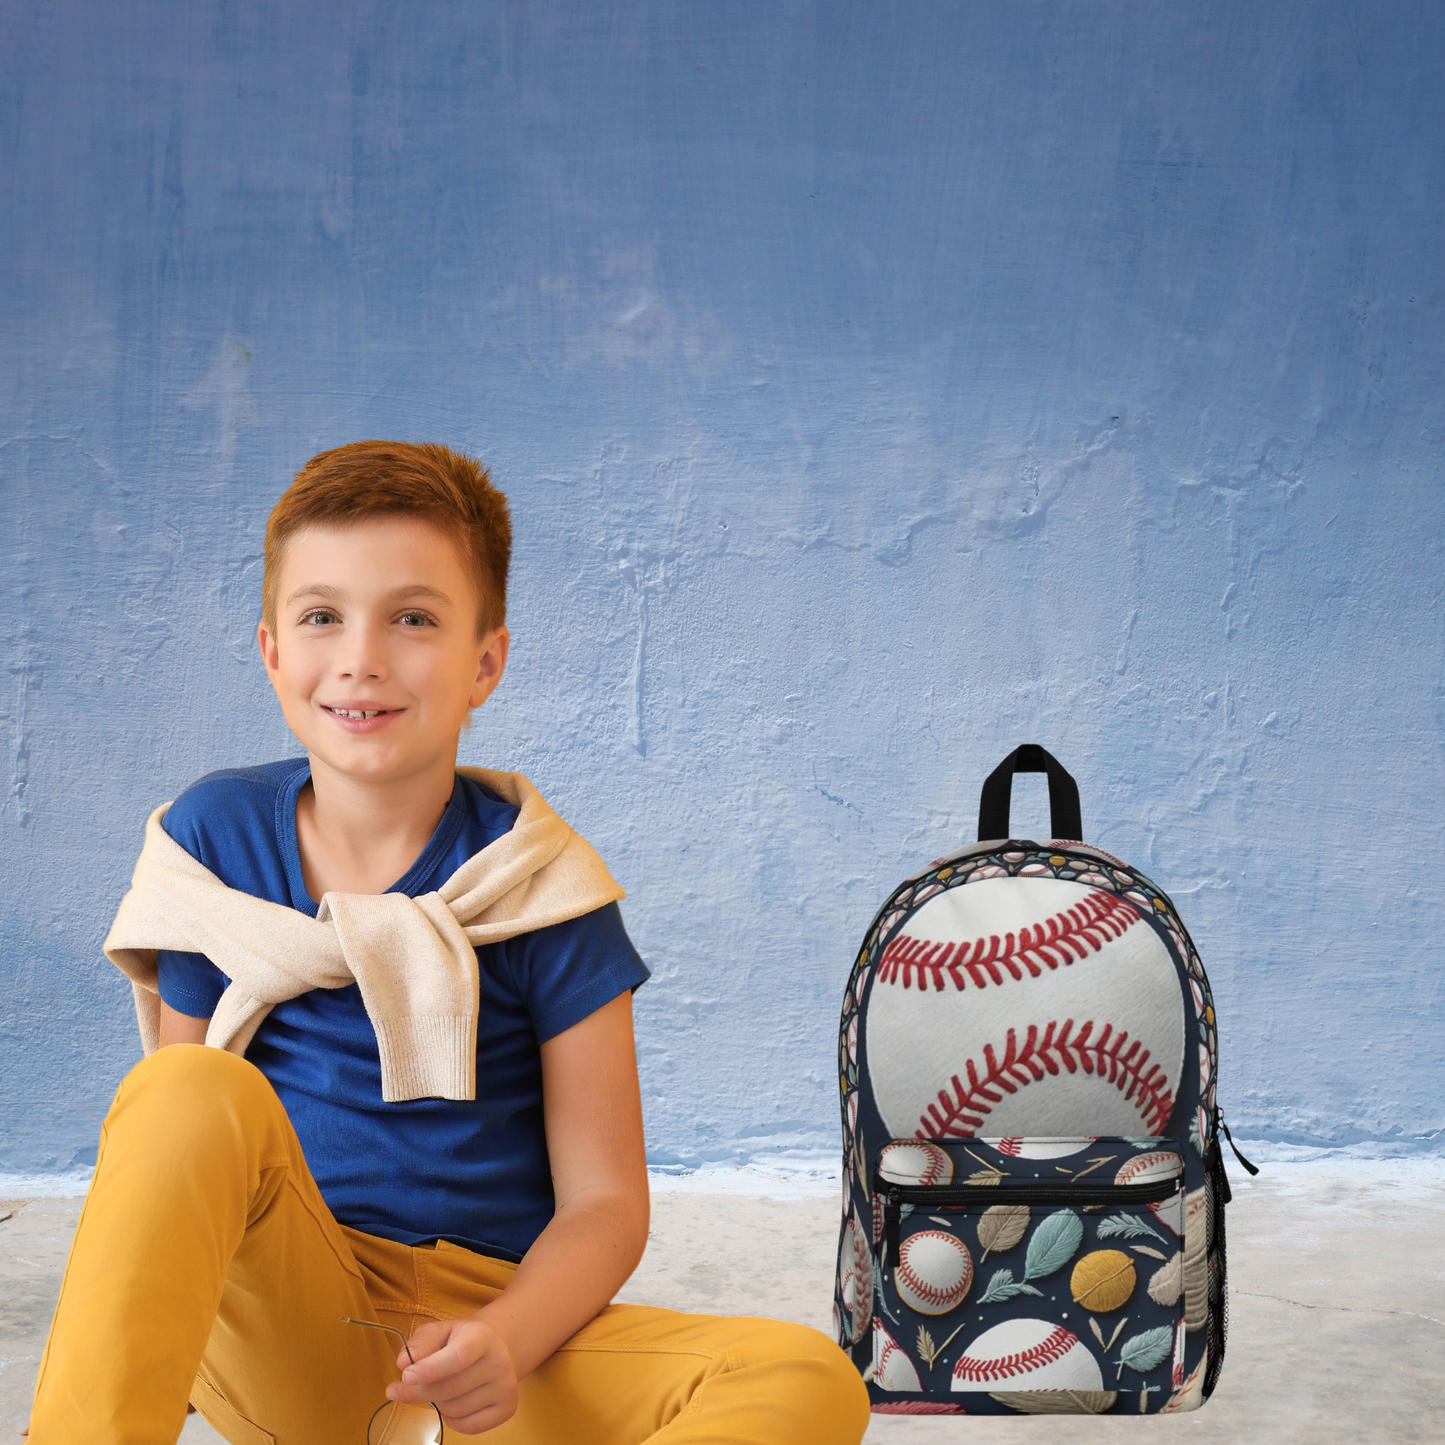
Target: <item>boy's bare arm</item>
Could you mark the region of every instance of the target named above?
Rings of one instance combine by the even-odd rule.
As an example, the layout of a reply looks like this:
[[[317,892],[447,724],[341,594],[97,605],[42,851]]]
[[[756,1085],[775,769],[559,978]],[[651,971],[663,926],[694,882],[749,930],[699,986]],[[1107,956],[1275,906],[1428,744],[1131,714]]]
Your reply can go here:
[[[196,1018],[178,1012],[162,1000],[160,1008],[159,1047],[182,1043],[204,1044],[209,1020],[204,1018]]]
[[[542,1046],[545,1126],[556,1200],[555,1216],[531,1248],[503,1294],[469,1319],[423,1325],[410,1339],[415,1366],[402,1355],[403,1383],[388,1390],[393,1398],[415,1402],[434,1400],[449,1424],[469,1435],[497,1427],[515,1412],[518,1382],[606,1306],[639,1262],[648,1236],[649,1198],[630,994],[625,994]]]

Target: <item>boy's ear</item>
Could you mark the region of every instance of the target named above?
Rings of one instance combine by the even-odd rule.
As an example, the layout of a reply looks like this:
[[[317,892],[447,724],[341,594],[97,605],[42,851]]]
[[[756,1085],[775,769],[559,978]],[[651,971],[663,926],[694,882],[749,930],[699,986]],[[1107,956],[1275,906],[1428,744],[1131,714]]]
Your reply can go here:
[[[274,637],[264,619],[257,624],[257,639],[264,666],[273,684],[279,667],[279,650]]]
[[[478,670],[469,699],[468,708],[473,709],[482,705],[496,688],[501,679],[507,660],[510,639],[508,630],[503,624],[482,640]]]

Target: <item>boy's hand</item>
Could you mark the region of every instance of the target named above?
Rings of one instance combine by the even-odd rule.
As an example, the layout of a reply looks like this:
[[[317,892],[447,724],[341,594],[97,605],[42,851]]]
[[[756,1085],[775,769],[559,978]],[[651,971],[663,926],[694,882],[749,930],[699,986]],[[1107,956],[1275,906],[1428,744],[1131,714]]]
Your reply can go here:
[[[407,1403],[435,1403],[447,1425],[464,1434],[480,1434],[501,1425],[517,1411],[518,1377],[510,1350],[500,1334],[481,1318],[472,1318],[426,1323],[413,1333],[408,1342],[415,1364],[408,1360],[404,1350],[396,1361],[403,1374],[402,1382],[387,1387],[387,1398]]]

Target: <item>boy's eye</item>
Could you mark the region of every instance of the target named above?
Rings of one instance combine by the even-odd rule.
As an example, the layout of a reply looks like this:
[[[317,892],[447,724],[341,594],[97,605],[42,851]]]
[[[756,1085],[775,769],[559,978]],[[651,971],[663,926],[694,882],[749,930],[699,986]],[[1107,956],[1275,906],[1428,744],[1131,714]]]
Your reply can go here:
[[[400,620],[403,626],[412,627],[422,627],[433,625],[432,619],[426,613],[410,611],[401,615]]]
[[[339,620],[334,612],[326,609],[316,609],[304,615],[301,620],[303,625],[325,626],[333,624]]]

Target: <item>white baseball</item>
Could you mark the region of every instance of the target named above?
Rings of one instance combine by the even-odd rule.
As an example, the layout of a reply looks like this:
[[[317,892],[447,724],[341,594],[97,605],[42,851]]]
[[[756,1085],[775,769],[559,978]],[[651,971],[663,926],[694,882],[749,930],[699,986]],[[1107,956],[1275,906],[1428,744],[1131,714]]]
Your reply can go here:
[[[851,1334],[854,1341],[861,1339],[871,1320],[873,1303],[872,1253],[865,1235],[854,1214],[850,1213],[840,1241],[839,1274],[843,1304],[850,1314]]]
[[[923,1389],[918,1374],[911,1360],[880,1322],[874,1322],[874,1358],[873,1381],[882,1390],[898,1393],[919,1393]]]
[[[988,1138],[981,1141],[990,1145],[1005,1155],[1032,1160],[1040,1160],[1064,1157],[1078,1153],[1097,1141],[1095,1137],[1052,1138]]]
[[[854,1261],[855,1255],[854,1238],[855,1228],[853,1220],[850,1216],[841,1232],[838,1270],[840,1285],[840,1294],[844,1308],[851,1314],[854,1308],[857,1283]]]
[[[888,1144],[880,1153],[878,1166],[881,1177],[892,1183],[913,1186],[947,1186],[953,1179],[953,1163],[946,1151],[937,1145],[918,1140],[905,1140]]]
[[[854,1248],[853,1270],[855,1279],[853,1315],[854,1340],[861,1339],[872,1319],[874,1289],[873,1256],[868,1237],[859,1218],[854,1214],[850,1219],[849,1232]]]
[[[861,1045],[879,1112],[894,1138],[1067,1137],[1162,1134],[1167,1124],[1183,1070],[1185,1020],[1178,975],[1169,950],[1132,901],[1111,892],[1055,878],[989,877],[938,893],[916,911],[880,956],[869,995]]]
[[[1203,1383],[1208,1363],[1209,1353],[1207,1346],[1195,1368],[1174,1392],[1164,1406],[1159,1410],[1158,1414],[1170,1414],[1193,1410],[1201,1407],[1204,1401],[1203,1390]]]
[[[1074,1333],[1055,1323],[1035,1318],[1016,1318],[998,1324],[977,1337],[953,1367],[952,1391],[1102,1390],[1103,1382],[1098,1362]]]
[[[1119,1169],[1115,1177],[1115,1184],[1122,1185],[1157,1184],[1177,1179],[1181,1170],[1181,1160],[1177,1154],[1166,1151],[1150,1151],[1132,1157]]]
[[[1179,1178],[1183,1165],[1178,1155],[1164,1151],[1153,1151],[1135,1156],[1124,1164],[1116,1174],[1115,1183],[1121,1185],[1162,1183]],[[1183,1235],[1183,1197],[1181,1192],[1159,1201],[1153,1201],[1148,1206],[1156,1219],[1178,1235]]]
[[[940,1229],[912,1234],[903,1240],[894,1272],[894,1282],[900,1300],[916,1312],[929,1315],[943,1315],[956,1308],[967,1295],[973,1279],[973,1262],[967,1247],[952,1234]]]

